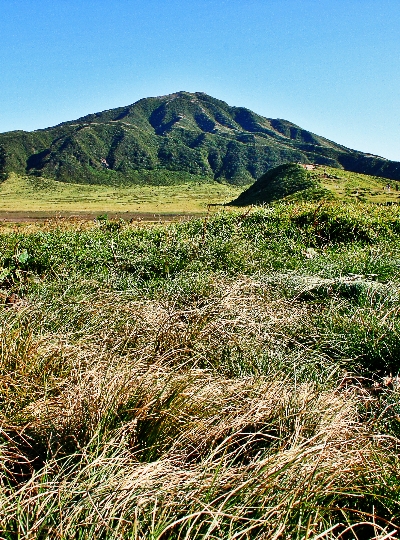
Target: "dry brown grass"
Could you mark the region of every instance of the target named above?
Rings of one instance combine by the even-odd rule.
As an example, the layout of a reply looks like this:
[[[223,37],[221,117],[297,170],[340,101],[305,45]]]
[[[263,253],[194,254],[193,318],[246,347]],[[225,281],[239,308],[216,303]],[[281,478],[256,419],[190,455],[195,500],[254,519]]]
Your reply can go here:
[[[345,529],[367,531],[368,538],[390,538],[400,529],[391,519],[398,508],[396,479],[399,473],[395,439],[383,438],[360,415],[360,394],[354,388],[344,389],[330,381],[307,380],[292,366],[306,361],[311,352],[293,340],[297,333],[313,323],[309,306],[275,298],[260,281],[245,279],[216,281],[208,297],[183,304],[170,298],[133,300],[127,293],[102,293],[65,307],[61,315],[40,302],[1,312],[1,352],[0,363],[2,418],[0,526],[7,538],[266,538],[345,538]],[[372,395],[368,403],[379,403]]]

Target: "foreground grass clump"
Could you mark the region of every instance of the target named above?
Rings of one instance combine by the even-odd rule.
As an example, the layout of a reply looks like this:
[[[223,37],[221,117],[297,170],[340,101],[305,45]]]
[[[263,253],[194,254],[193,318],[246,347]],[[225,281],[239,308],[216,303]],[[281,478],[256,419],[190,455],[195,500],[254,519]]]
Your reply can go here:
[[[306,204],[275,207],[247,213],[223,214],[186,223],[152,227],[135,227],[119,222],[103,221],[92,228],[46,227],[0,235],[2,294],[6,303],[0,310],[0,361],[1,467],[0,529],[4,538],[392,538],[399,532],[399,370],[398,275],[399,257],[398,212],[395,208],[338,207]],[[12,292],[20,298],[12,305]]]

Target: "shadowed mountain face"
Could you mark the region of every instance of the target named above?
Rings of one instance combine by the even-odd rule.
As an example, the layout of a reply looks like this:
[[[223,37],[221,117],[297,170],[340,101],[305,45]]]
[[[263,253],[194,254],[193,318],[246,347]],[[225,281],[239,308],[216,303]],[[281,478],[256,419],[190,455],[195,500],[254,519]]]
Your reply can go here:
[[[316,163],[400,180],[400,163],[354,151],[309,132],[285,120],[265,118],[245,108],[233,107],[203,93],[178,92],[167,96],[143,99],[129,106],[96,113],[47,129],[30,132],[17,131],[0,134],[0,178],[5,179],[10,172],[48,177],[67,182],[94,183],[121,183],[128,182],[167,183],[187,180],[195,175],[196,179],[224,181],[234,184],[249,184],[273,167],[290,162]]]

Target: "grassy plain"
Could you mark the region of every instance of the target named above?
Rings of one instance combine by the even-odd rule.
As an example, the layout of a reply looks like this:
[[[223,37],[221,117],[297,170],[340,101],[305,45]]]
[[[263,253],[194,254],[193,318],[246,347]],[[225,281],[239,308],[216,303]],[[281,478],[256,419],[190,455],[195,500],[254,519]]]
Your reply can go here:
[[[104,213],[114,217],[128,218],[141,214],[149,219],[153,216],[198,215],[206,213],[209,205],[224,204],[233,200],[247,187],[211,182],[195,182],[165,186],[138,185],[124,186],[90,185],[66,183],[30,176],[19,176],[12,173],[6,181],[0,183],[0,219],[5,218],[19,220],[27,218],[47,218],[59,215],[73,215],[91,218]],[[346,202],[398,203],[400,199],[400,192],[396,190],[397,183],[392,181],[388,190],[388,180],[322,166],[308,174],[336,200]]]
[[[31,215],[35,212],[50,216],[58,213],[113,214],[135,213],[180,214],[198,214],[206,212],[208,204],[223,203],[228,202],[237,196],[244,188],[235,186],[213,182],[193,183],[165,186],[134,185],[121,187],[64,183],[53,180],[27,176],[19,176],[12,173],[7,180],[0,184],[0,212],[13,212],[26,213]]]
[[[147,226],[107,220],[66,226],[57,222],[0,233],[0,363],[0,528],[2,539],[249,539],[396,538],[400,530],[400,383],[397,375],[400,367],[400,212],[398,206],[328,203],[277,204],[269,208],[222,213],[181,223]]]

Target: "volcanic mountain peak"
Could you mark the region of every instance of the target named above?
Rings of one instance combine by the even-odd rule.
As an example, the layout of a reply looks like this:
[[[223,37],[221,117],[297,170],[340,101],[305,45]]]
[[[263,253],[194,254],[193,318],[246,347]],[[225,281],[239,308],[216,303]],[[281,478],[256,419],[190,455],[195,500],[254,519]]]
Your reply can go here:
[[[68,182],[97,183],[154,182],[174,182],[191,179],[225,181],[236,184],[248,184],[275,166],[290,162],[312,163],[342,168],[396,179],[400,178],[400,164],[352,150],[308,131],[286,120],[266,118],[244,107],[233,107],[204,93],[180,91],[169,95],[142,99],[130,105],[87,115],[76,120],[62,123],[53,127],[32,132],[8,132],[0,135],[0,173],[3,179],[11,172],[41,176]]]

